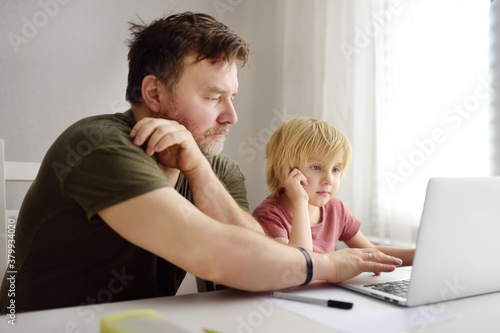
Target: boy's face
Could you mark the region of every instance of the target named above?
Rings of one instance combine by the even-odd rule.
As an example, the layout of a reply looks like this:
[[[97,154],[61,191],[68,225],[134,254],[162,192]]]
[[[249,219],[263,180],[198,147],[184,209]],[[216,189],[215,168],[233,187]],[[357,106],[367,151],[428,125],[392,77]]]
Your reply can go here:
[[[340,183],[341,175],[341,171],[343,168],[343,153],[336,156],[333,160],[327,160],[319,158],[309,159],[306,168],[298,168],[305,176],[308,180],[308,184],[303,186],[309,197],[309,204],[319,207],[324,206],[337,192]]]
[[[194,57],[188,57],[186,67],[178,83],[175,93],[174,106],[166,105],[163,109],[163,115],[168,119],[176,120],[190,131],[198,144],[203,154],[207,155],[218,154],[222,151],[225,138],[229,130],[229,126],[237,122],[237,115],[233,105],[233,99],[238,90],[237,67],[235,63],[226,64],[214,63],[207,59],[194,63]]]

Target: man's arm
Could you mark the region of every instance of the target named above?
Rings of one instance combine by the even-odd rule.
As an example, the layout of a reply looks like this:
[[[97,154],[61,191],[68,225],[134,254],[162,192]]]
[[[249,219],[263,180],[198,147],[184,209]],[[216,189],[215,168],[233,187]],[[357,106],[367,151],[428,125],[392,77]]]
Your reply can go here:
[[[281,244],[257,233],[232,225],[220,223],[200,211],[172,188],[161,188],[125,201],[105,209],[98,213],[109,226],[128,241],[157,255],[185,270],[201,278],[221,283],[230,287],[251,291],[259,291],[279,289],[299,285],[306,280],[306,262],[302,253],[295,248]],[[325,254],[310,253],[313,261],[313,279],[326,280],[332,282],[338,282],[354,276],[364,271],[375,272],[394,270],[395,266],[400,264],[399,260],[383,254],[375,249],[348,249]],[[372,253],[373,260],[369,261],[368,252]]]
[[[224,186],[207,162],[203,167],[196,170],[196,172],[189,173],[185,173],[185,176],[188,181],[192,191],[194,202],[197,208],[209,216],[218,221],[229,224],[241,226],[258,232],[264,234],[263,230],[259,223],[255,220],[251,214],[240,207]]]
[[[250,213],[241,208],[228,192],[213,171],[209,163],[199,149],[191,134],[185,127],[174,121],[155,118],[142,118],[134,127],[131,132],[131,136],[134,140],[134,144],[140,146],[147,142],[146,152],[150,155],[155,154],[160,167],[181,169],[190,185],[195,205],[204,213],[220,222],[244,227],[264,234],[263,229]]]
[[[278,289],[298,285],[305,281],[307,272],[303,254],[295,248],[278,243],[260,234],[230,223],[242,211],[224,188],[222,202],[229,202],[232,208],[226,212],[230,218],[222,217],[226,223],[222,223],[207,215],[189,202],[172,188],[162,188],[120,203],[98,213],[118,234],[136,245],[156,254],[183,269],[201,278],[244,290],[255,291]],[[203,191],[203,181],[216,182],[214,189],[222,185],[214,174],[206,158],[202,155],[191,134],[185,127],[176,122],[163,119],[144,118],[135,125],[130,134],[136,145],[140,146],[147,142],[146,154],[151,155],[156,154],[156,158],[162,167],[180,169],[196,191]],[[393,271],[400,260],[383,254],[375,249],[359,250],[348,249],[323,255],[311,253],[314,267],[313,278],[335,282],[342,281],[365,271]],[[218,216],[225,213],[218,208],[213,214]],[[218,201],[219,197],[211,197],[212,201]],[[370,256],[374,260],[368,261]]]

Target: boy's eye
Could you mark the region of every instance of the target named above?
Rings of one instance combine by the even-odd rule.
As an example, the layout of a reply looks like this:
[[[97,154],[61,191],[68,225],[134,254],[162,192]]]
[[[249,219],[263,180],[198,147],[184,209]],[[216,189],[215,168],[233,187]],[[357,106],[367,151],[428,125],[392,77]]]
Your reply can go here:
[[[339,173],[340,172],[340,168],[336,167],[335,168],[334,167],[332,171],[335,173]]]
[[[320,170],[320,167],[318,166],[311,166],[311,169],[314,170]]]

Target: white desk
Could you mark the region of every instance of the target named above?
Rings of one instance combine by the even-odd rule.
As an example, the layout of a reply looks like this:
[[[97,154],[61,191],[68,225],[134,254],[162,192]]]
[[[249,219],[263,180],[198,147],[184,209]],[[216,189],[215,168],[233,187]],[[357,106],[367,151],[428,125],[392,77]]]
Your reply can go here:
[[[16,314],[16,326],[8,325],[6,316],[0,317],[0,332],[53,333],[99,332],[99,320],[101,316],[116,312],[145,308],[154,309],[176,324],[193,332],[203,332],[203,327],[225,333],[236,332],[334,332],[330,325],[324,325],[287,310],[270,297],[270,293],[254,294],[231,290],[222,291],[115,303]],[[454,314],[453,319],[437,323],[431,320],[422,325],[413,325],[411,331],[418,332],[500,332],[500,292],[450,302],[440,303],[439,310]],[[358,297],[363,297],[363,301],[371,302],[369,313],[385,306],[391,306],[395,313],[404,313],[409,310],[418,313],[416,308],[399,311],[401,307],[389,304],[321,283],[299,288],[299,292],[311,293],[326,292],[331,299],[333,294],[345,300],[354,302],[354,308],[350,310],[329,309],[314,305],[288,301],[287,307],[304,306],[306,310],[325,314],[332,321],[345,315],[346,311],[360,321],[367,320],[368,312],[359,303]],[[433,313],[425,310],[420,318],[432,317]],[[387,331],[382,323],[381,331]],[[422,324],[422,319],[414,322]]]

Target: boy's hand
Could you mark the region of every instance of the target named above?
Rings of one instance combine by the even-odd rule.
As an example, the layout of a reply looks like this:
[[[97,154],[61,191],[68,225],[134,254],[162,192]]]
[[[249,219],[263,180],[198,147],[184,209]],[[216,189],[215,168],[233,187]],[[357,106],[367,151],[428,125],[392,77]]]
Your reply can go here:
[[[294,202],[299,202],[297,201],[303,200],[307,202],[309,201],[308,195],[303,186],[308,184],[308,180],[302,172],[299,169],[295,168],[289,171],[288,177],[284,181],[285,192],[288,197]]]

